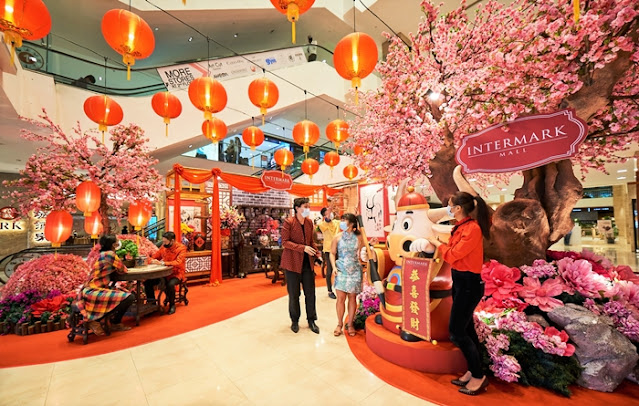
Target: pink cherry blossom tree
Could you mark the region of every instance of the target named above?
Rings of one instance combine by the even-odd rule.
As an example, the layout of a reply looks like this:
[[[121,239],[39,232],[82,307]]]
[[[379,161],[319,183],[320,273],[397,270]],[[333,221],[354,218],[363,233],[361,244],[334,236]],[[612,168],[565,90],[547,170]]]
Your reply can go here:
[[[21,136],[42,146],[28,160],[24,169],[20,171],[21,178],[3,183],[13,189],[6,198],[12,198],[25,216],[30,211],[46,211],[59,209],[75,211],[75,190],[78,184],[87,180],[93,181],[101,190],[101,205],[99,211],[101,215],[105,232],[109,232],[108,216],[122,217],[124,205],[136,199],[152,199],[158,191],[163,190],[162,178],[154,167],[157,161],[150,156],[143,130],[135,124],[119,125],[112,128],[107,136],[107,143],[102,143],[96,130],[82,131],[78,122],[73,131],[75,135],[67,135],[43,110],[42,121],[29,120],[44,130],[39,132],[23,130]]]
[[[578,116],[588,122],[590,134],[574,158],[523,171],[524,183],[516,192],[514,201],[502,205],[494,212],[491,239],[485,244],[487,256],[510,266],[525,264],[544,256],[545,250],[572,229],[570,212],[583,193],[582,185],[573,172],[573,163],[579,164],[582,174],[591,169],[603,170],[606,162],[626,160],[621,154],[639,139],[639,3],[635,0],[582,0],[579,18],[573,13],[573,0],[515,0],[508,6],[492,0],[467,12],[464,1],[459,8],[442,17],[432,1],[421,1],[425,17],[412,36],[410,49],[397,38],[392,38],[386,61],[377,65],[382,81],[381,87],[364,95],[360,104],[363,113],[351,123],[352,145],[360,145],[367,153],[356,157],[357,163],[369,168],[368,177],[386,179],[395,185],[403,179],[414,180],[427,175],[436,194],[443,201],[457,190],[452,178],[456,150],[464,137],[494,124],[507,122],[521,116],[574,107]],[[498,180],[507,181],[511,174],[504,174]]]

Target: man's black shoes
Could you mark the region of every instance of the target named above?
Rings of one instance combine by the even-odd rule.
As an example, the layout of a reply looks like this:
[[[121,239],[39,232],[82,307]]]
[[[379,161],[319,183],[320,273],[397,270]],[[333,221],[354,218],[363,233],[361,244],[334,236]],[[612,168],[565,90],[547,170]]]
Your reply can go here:
[[[175,313],[176,312],[176,308],[175,305],[171,305],[168,311],[168,315],[171,315]]]
[[[299,331],[299,326],[298,322],[292,322],[291,327],[291,329],[294,333],[298,333]]]
[[[309,327],[313,333],[314,332],[315,334],[319,334],[320,332],[319,328],[315,323],[314,321],[309,321]]]

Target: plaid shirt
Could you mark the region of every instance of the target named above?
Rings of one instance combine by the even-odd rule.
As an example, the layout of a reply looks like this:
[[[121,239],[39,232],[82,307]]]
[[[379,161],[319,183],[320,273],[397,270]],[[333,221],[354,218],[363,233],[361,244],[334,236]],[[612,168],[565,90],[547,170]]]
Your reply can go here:
[[[123,273],[127,273],[127,269],[116,255],[114,251],[106,251],[101,253],[98,259],[94,265],[93,272],[89,280],[80,288],[77,300],[76,305],[80,310],[86,321],[90,321],[99,319],[107,314],[130,295],[128,292],[111,288],[110,286],[111,282],[110,274],[114,272]]]

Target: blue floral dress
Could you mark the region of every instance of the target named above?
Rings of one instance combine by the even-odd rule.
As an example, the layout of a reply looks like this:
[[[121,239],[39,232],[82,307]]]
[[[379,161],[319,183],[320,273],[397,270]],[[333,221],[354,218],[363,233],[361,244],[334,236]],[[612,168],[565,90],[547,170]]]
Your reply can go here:
[[[338,290],[349,293],[360,293],[362,281],[362,267],[358,259],[358,237],[353,233],[343,232],[337,244],[337,257],[336,264],[337,270],[334,287]]]

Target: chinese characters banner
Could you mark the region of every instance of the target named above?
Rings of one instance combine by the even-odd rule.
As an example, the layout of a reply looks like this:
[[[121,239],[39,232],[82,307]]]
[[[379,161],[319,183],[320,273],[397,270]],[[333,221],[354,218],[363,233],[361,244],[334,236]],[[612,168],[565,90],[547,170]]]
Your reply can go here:
[[[429,289],[431,259],[421,258],[404,258],[402,268],[402,324],[403,330],[425,340],[431,340],[431,331],[429,305],[430,304]]]

